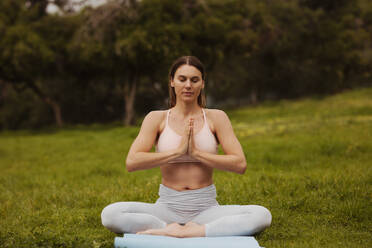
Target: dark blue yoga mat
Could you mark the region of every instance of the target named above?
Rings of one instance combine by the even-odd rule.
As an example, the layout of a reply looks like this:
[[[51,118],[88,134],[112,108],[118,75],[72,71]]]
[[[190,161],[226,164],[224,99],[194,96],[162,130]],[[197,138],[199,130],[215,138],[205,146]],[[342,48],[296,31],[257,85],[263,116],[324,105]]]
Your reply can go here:
[[[261,248],[255,238],[251,236],[236,236],[214,237],[206,237],[184,238],[177,238],[165,236],[149,235],[125,234],[124,237],[116,237],[114,243],[114,248],[210,248]]]

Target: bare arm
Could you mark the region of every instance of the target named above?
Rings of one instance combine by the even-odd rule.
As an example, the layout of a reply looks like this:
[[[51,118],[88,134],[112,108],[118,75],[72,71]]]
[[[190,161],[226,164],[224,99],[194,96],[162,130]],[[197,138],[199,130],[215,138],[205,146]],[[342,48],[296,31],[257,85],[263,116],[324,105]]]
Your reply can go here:
[[[159,126],[162,120],[162,116],[161,112],[155,111],[151,111],[144,119],[140,131],[138,135],[132,144],[127,156],[126,163],[126,167],[129,172],[153,168],[165,163],[181,155],[179,149],[177,149],[165,152],[149,152],[153,146],[157,136]]]
[[[204,164],[213,168],[244,174],[246,167],[246,161],[244,153],[240,144],[237,138],[234,133],[231,123],[226,113],[220,110],[218,110],[213,112],[213,117],[212,117],[218,139],[220,143],[225,154],[223,155],[213,154],[201,151],[195,149],[195,145],[192,144],[191,155],[200,161]]]

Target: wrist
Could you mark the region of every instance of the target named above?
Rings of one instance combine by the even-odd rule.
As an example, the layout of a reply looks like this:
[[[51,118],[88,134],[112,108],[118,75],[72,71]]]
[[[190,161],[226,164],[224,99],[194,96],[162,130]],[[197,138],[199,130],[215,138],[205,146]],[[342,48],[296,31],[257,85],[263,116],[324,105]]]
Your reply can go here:
[[[174,149],[173,155],[177,156],[177,157],[182,155],[182,149],[176,149],[175,151]]]
[[[195,158],[198,159],[200,156],[201,152],[199,150],[193,149],[191,154],[190,155]]]

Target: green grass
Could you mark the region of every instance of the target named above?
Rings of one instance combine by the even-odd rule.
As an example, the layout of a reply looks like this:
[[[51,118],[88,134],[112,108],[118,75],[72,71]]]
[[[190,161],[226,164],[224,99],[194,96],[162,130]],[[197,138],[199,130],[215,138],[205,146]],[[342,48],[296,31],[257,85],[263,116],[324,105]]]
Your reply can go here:
[[[228,111],[237,135],[244,149],[249,164],[245,175],[216,171],[214,178],[220,204],[260,204],[271,210],[273,217],[272,226],[256,237],[262,247],[372,247],[372,89],[360,89],[321,99],[308,98],[296,101],[267,102],[257,106]],[[137,201],[154,202],[157,198],[157,189],[161,179],[158,169],[129,173],[125,171],[124,164],[126,154],[139,129],[97,125],[59,130],[0,132],[0,247],[112,247],[115,235],[104,228],[100,221],[100,212],[107,204],[118,201]]]

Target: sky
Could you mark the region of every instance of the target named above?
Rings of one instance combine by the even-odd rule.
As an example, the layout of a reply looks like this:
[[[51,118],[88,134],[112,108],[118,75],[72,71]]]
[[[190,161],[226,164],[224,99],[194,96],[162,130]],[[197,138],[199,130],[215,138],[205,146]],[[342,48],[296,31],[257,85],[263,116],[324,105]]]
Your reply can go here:
[[[89,5],[95,7],[104,4],[107,0],[70,0],[73,5],[75,10],[78,11],[83,7],[87,6]],[[55,5],[56,4],[50,3],[47,8],[47,12],[51,14],[54,14],[59,12],[59,8]],[[87,3],[82,4],[80,3],[85,2]]]

